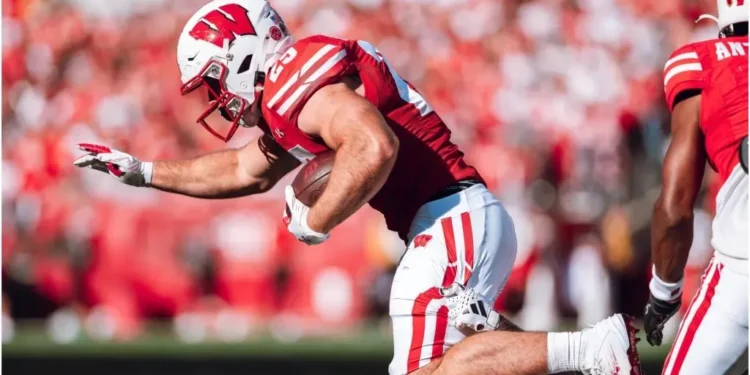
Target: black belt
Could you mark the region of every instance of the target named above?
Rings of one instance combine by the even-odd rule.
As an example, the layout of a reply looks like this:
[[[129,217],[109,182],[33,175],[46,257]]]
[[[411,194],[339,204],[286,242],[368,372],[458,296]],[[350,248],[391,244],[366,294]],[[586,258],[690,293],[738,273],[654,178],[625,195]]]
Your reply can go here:
[[[484,183],[478,180],[468,179],[466,180],[462,180],[450,185],[445,187],[431,197],[427,202],[435,201],[447,197],[476,185]]]
[[[742,168],[746,173],[747,175],[748,171],[748,136],[746,136],[741,140],[740,145],[738,148],[739,149],[739,153],[740,163]]]

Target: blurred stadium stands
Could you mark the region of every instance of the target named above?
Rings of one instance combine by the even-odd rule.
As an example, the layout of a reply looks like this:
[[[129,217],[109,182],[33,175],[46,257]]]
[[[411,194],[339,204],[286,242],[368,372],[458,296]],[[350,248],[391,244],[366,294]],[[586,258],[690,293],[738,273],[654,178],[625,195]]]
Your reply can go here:
[[[139,342],[155,337],[153,325],[184,342],[243,341],[265,334],[283,342],[356,332],[355,327],[387,340],[387,301],[391,272],[404,247],[371,209],[365,209],[335,231],[330,242],[312,249],[299,245],[281,226],[282,195],[279,186],[266,196],[218,202],[198,200],[130,187],[72,167],[77,141],[104,142],[145,159],[183,158],[226,147],[194,122],[205,106],[203,96],[180,97],[175,44],[184,21],[206,0],[3,0],[2,121],[2,210],[3,341],[10,350],[36,346],[35,334],[57,343],[79,342],[84,335],[100,341]],[[640,316],[647,294],[651,205],[658,191],[660,162],[666,139],[661,129],[668,118],[662,91],[661,67],[674,48],[686,42],[715,36],[714,24],[692,22],[700,13],[713,13],[714,0],[271,0],[297,37],[319,33],[371,41],[425,96],[448,123],[457,141],[513,213],[520,237],[519,259],[503,298],[508,313],[527,329],[555,329],[562,324],[586,325],[616,310]],[[710,219],[716,187],[710,174],[697,218],[696,239],[690,260],[687,299],[710,255]],[[256,132],[242,129],[229,146],[239,146]]]

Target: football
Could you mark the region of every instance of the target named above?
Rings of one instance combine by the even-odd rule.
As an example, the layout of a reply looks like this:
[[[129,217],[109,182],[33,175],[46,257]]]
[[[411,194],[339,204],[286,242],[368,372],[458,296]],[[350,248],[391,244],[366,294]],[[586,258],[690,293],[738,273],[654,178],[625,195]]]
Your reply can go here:
[[[298,200],[307,206],[312,207],[317,201],[327,186],[329,175],[332,169],[335,158],[335,151],[328,151],[317,156],[304,165],[298,173],[292,183],[292,187]]]

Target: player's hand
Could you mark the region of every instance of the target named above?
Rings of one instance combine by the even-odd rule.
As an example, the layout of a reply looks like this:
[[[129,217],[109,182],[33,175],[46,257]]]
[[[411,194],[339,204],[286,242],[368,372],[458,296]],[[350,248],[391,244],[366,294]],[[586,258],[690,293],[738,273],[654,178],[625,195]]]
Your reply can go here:
[[[311,229],[307,224],[307,220],[310,208],[297,199],[292,186],[286,186],[285,193],[286,208],[284,212],[283,220],[288,229],[298,240],[310,245],[316,245],[322,243],[328,239],[330,235],[329,233],[320,233]]]
[[[84,143],[78,144],[78,148],[87,154],[74,161],[74,166],[93,169],[110,175],[116,178],[123,183],[133,186],[145,186],[150,185],[153,167],[153,163],[149,162],[143,162],[128,154],[117,150],[111,149],[105,146]]]
[[[645,308],[644,319],[644,328],[647,340],[652,346],[657,346],[661,345],[663,337],[663,328],[667,321],[678,311],[681,304],[681,297],[671,301],[663,301],[653,296],[652,293]]]

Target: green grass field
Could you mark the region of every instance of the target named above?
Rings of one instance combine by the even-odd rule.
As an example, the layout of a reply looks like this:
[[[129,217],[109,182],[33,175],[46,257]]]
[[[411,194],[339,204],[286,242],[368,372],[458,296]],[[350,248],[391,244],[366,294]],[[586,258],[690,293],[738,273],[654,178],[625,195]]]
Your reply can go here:
[[[385,374],[392,356],[392,343],[388,334],[376,329],[367,329],[337,337],[306,337],[294,342],[282,342],[267,334],[259,335],[238,343],[206,342],[194,344],[181,342],[168,330],[148,330],[147,334],[132,342],[97,342],[83,336],[68,344],[59,344],[51,341],[43,330],[19,330],[12,342],[2,345],[3,367],[17,375],[57,372],[61,375],[79,375],[83,373],[109,373],[113,375],[159,375],[165,372],[186,375],[205,375],[219,373],[244,373],[248,367],[259,373],[334,375],[354,372],[363,375]],[[642,368],[645,374],[656,374],[660,373],[669,345],[653,348],[643,341],[639,346]]]
[[[58,344],[51,341],[41,329],[25,329],[18,332],[11,343],[2,345],[3,354],[7,356],[79,356],[88,357],[105,356],[180,358],[235,358],[239,357],[314,358],[340,356],[348,358],[389,358],[392,353],[391,339],[378,330],[366,329],[354,334],[341,337],[307,338],[291,343],[281,342],[268,335],[261,335],[239,343],[206,342],[197,344],[190,344],[179,341],[169,332],[151,332],[143,337],[131,342],[122,343],[114,342],[99,342],[83,337],[67,344]],[[647,362],[662,362],[666,356],[669,345],[653,348],[643,340],[639,345],[642,361]]]

